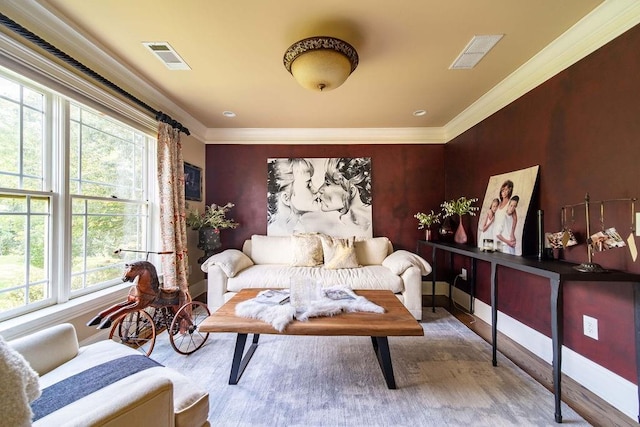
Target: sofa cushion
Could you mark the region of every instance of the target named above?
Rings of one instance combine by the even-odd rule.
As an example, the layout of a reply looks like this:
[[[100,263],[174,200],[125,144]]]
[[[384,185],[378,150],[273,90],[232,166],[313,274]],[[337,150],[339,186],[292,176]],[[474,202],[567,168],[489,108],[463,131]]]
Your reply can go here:
[[[376,237],[374,238],[367,238],[356,240],[355,247],[356,255],[359,263],[364,266],[369,265],[381,265],[383,260],[389,255],[390,241],[387,237]]]
[[[354,237],[344,238],[339,238],[323,235],[321,235],[322,245],[324,257],[324,268],[329,269],[356,268],[361,267],[358,261],[354,244]]]
[[[255,264],[290,264],[292,260],[291,236],[273,236],[253,235],[251,238],[251,252],[249,255],[252,260]]]
[[[227,291],[236,292],[246,288],[289,288],[290,278],[294,276],[308,277],[312,281],[322,283],[322,288],[340,285],[346,285],[353,289],[392,290],[395,294],[404,291],[403,279],[387,268],[380,265],[374,265],[361,268],[345,269],[330,269],[314,267],[295,267],[280,265],[255,265],[240,272],[236,277],[227,279]]]
[[[321,241],[318,234],[297,234],[291,236],[292,261],[290,265],[294,266],[311,267],[321,265],[323,262],[323,250]]]

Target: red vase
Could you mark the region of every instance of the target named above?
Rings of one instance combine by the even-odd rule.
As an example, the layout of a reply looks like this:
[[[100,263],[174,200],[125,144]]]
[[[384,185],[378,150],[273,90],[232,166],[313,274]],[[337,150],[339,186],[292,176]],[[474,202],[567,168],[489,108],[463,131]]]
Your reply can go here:
[[[467,234],[463,224],[462,217],[460,217],[460,220],[458,226],[454,235],[454,242],[458,243],[459,244],[466,244],[468,240]]]

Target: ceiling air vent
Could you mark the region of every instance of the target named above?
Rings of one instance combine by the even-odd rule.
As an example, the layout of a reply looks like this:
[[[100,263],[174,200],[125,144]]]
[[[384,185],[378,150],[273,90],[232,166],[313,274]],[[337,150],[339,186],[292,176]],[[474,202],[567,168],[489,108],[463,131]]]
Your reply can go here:
[[[192,70],[189,66],[167,42],[143,42],[142,44],[148,49],[163,63],[171,70]]]
[[[474,68],[477,64],[500,40],[503,36],[502,34],[500,35],[488,35],[474,36],[465,48],[451,65],[448,69],[469,69]]]

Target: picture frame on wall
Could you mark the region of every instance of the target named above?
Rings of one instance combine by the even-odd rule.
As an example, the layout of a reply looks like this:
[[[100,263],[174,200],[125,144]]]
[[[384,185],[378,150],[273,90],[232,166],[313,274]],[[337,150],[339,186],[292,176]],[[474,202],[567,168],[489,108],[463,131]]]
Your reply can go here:
[[[186,200],[198,201],[202,201],[202,168],[199,167],[186,162],[184,162],[185,195]]]

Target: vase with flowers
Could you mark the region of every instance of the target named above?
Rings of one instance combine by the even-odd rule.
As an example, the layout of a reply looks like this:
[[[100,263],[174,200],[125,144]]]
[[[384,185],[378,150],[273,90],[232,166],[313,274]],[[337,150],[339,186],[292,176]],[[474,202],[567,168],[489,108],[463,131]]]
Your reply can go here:
[[[473,206],[473,203],[477,202],[478,198],[467,199],[465,196],[448,201],[443,202],[441,205],[445,219],[457,214],[459,221],[454,237],[455,243],[463,244],[467,243],[468,237],[462,219],[464,215],[468,215],[475,216],[475,212],[479,209],[477,206]]]
[[[215,250],[221,247],[220,234],[220,230],[237,228],[240,225],[233,219],[227,218],[227,214],[235,205],[229,202],[224,205],[211,204],[210,206],[205,206],[204,212],[200,213],[196,210],[189,210],[186,219],[186,225],[192,229],[197,230],[199,239],[197,247],[205,252],[204,256],[198,259],[198,263],[202,263],[209,257],[214,254]]]
[[[421,212],[416,213],[414,216],[418,221],[418,229],[425,229],[425,240],[429,241],[432,240],[432,230],[431,228],[433,224],[440,223],[440,217],[441,213],[436,213],[435,214],[433,210],[428,214]]]

